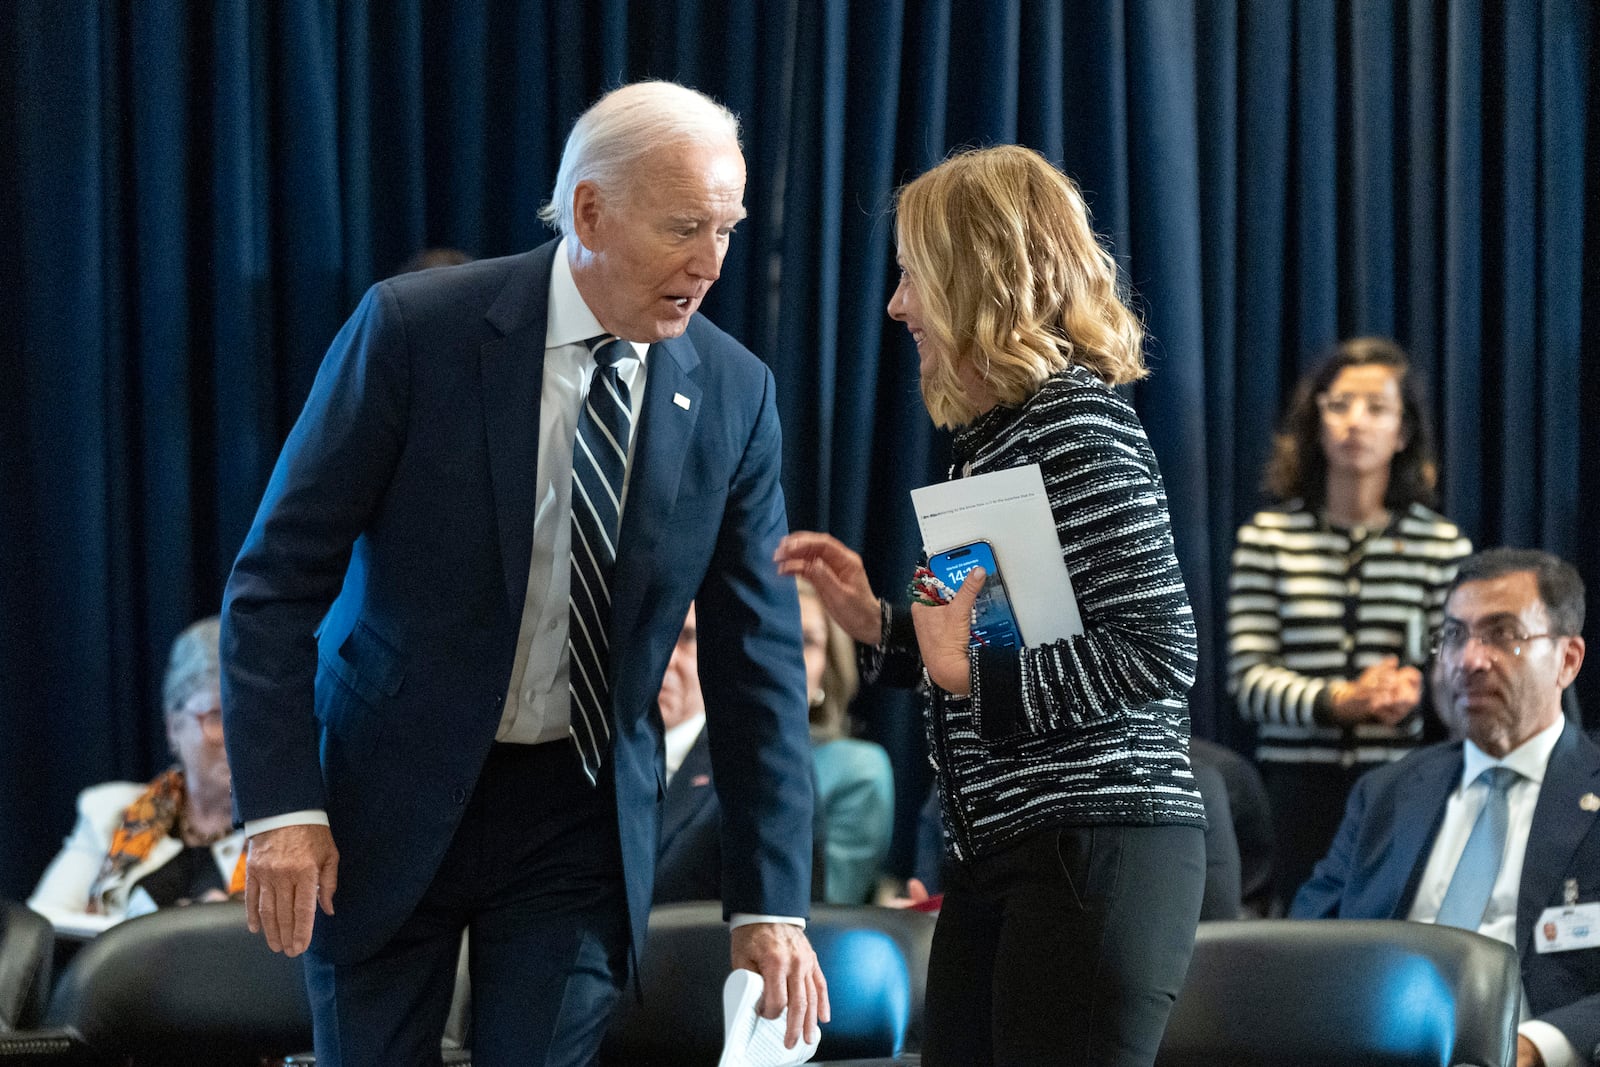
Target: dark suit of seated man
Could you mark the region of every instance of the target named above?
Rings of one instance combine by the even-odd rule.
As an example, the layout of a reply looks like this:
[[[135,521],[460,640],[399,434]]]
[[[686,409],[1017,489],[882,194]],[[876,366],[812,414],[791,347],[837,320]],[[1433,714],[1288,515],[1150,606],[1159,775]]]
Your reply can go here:
[[[1592,1064],[1600,1032],[1600,925],[1584,917],[1600,911],[1600,747],[1562,716],[1562,692],[1574,681],[1583,660],[1584,589],[1574,568],[1543,552],[1500,549],[1474,555],[1462,564],[1446,601],[1444,622],[1434,640],[1433,683],[1441,716],[1461,740],[1432,745],[1359,779],[1332,847],[1294,899],[1292,918],[1406,919],[1464,926],[1514,946],[1520,958],[1524,1000],[1517,1065]]]
[[[691,605],[662,681],[657,701],[664,729],[666,791],[653,897],[654,904],[699,900],[721,900],[723,880],[722,823],[705,720],[705,698],[700,685],[695,608]],[[812,883],[811,899],[822,901],[825,870],[821,805],[814,807]]]

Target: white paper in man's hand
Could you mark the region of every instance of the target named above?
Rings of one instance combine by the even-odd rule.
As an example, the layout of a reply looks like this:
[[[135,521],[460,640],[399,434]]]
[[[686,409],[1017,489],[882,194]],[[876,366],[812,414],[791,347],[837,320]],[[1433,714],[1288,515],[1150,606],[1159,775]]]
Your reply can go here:
[[[792,1049],[784,1047],[787,1023],[786,1013],[775,1019],[762,1018],[757,1011],[762,996],[764,985],[761,975],[749,970],[737,969],[731,972],[724,985],[723,998],[725,1038],[724,1048],[718,1067],[785,1067],[810,1061],[817,1049],[817,1043],[807,1043],[803,1036]]]

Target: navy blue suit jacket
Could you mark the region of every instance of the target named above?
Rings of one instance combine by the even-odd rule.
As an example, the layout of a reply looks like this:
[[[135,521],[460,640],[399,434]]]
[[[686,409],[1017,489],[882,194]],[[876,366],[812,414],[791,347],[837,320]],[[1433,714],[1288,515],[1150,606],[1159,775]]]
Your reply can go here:
[[[224,715],[238,820],[313,808],[326,809],[341,857],[335,916],[318,915],[312,948],[336,963],[363,958],[381,946],[411,911],[436,871],[497,730],[509,683],[530,566],[551,243],[525,254],[392,279],[374,286],[334,341],[278,462],[227,586],[223,611]],[[703,679],[711,744],[730,839],[742,844],[723,895],[728,910],[806,916],[812,800],[804,677],[796,593],[770,560],[786,529],[773,379],[763,363],[708,321],[696,315],[683,336],[652,345],[612,585],[611,664],[612,763],[634,947],[641,945],[649,908],[662,796],[662,728],[655,695],[691,599],[701,602],[700,641],[720,665]]]
[[[698,900],[721,900],[725,855],[735,854],[723,847],[721,809],[707,732],[702,730],[666,788],[656,869],[653,899],[656,904]],[[811,900],[824,900],[826,851],[823,808],[816,804],[811,839]]]
[[[1562,905],[1565,880],[1576,878],[1582,902],[1600,899],[1600,835],[1596,812],[1579,803],[1586,794],[1600,794],[1600,747],[1569,722],[1552,753],[1534,813],[1521,878],[1515,930],[1523,983],[1533,1015],[1559,1028],[1571,1041],[1581,1057],[1592,1057],[1600,1038],[1600,947],[1539,955],[1531,944],[1535,925],[1544,908]],[[1461,742],[1433,745],[1360,777],[1349,798],[1344,819],[1329,852],[1294,898],[1292,918],[1404,919],[1410,910],[1450,793],[1459,783],[1463,765]]]
[[[721,821],[707,735],[702,731],[667,787],[653,899],[658,903],[697,900],[716,900],[721,898],[722,872]]]

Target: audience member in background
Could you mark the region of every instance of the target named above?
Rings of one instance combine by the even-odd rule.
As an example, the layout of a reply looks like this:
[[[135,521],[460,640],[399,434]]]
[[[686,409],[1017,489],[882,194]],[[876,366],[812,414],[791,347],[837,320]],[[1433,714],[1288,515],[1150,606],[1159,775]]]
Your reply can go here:
[[[442,267],[453,266],[473,262],[474,257],[458,249],[446,247],[433,247],[420,250],[409,258],[396,273],[401,274]]]
[[[657,701],[664,728],[666,790],[653,895],[654,903],[721,899],[721,841],[720,812],[713,782],[709,745],[705,731],[705,705],[698,674],[695,610],[691,606],[662,681]]]
[[[810,724],[818,798],[826,839],[825,898],[828,903],[859,904],[871,901],[892,840],[894,816],[894,786],[892,768],[886,751],[878,743],[849,737],[849,706],[859,687],[853,642],[849,635],[829,618],[814,588],[802,579],[799,584],[801,619],[810,708]]]
[[[1436,477],[1431,437],[1416,380],[1403,349],[1383,338],[1358,338],[1340,343],[1320,367],[1300,383],[1276,443],[1266,487],[1279,503],[1240,528],[1234,553],[1229,606],[1229,688],[1241,717],[1258,725],[1258,755],[1274,811],[1278,897],[1287,901],[1328,846],[1353,781],[1372,766],[1402,757],[1423,742],[1422,679],[1426,637],[1439,622],[1442,599],[1458,562],[1472,550],[1458,528],[1433,511]]]
[[[654,904],[696,900],[721,900],[722,889],[722,844],[720,808],[715,786],[709,742],[705,727],[705,700],[700,681],[695,607],[691,606],[665,671],[657,701],[664,728],[666,789],[653,895]],[[811,898],[822,900],[824,876],[823,807],[815,805]]]
[[[1518,1041],[1518,1066],[1589,1064],[1600,1039],[1600,854],[1600,748],[1562,714],[1561,695],[1576,677],[1583,659],[1584,588],[1574,567],[1544,552],[1497,548],[1462,562],[1435,638],[1437,705],[1464,739],[1429,746],[1364,776],[1355,786],[1331,849],[1294,900],[1291,916],[1301,918],[1407,919],[1465,927],[1514,946],[1519,956],[1526,1010]]]
[[[1207,781],[1199,776],[1202,767],[1214,768],[1224,784],[1233,835],[1239,858],[1242,913],[1251,917],[1271,917],[1281,913],[1281,907],[1275,909],[1273,893],[1273,856],[1275,844],[1270,802],[1260,773],[1254,765],[1229,747],[1197,737],[1190,740],[1190,754],[1203,795],[1207,795]],[[1208,855],[1212,847],[1208,833]]]
[[[925,717],[950,847],[943,873],[944,896],[929,963],[922,1062],[930,1067],[992,1063],[1151,1064],[1191,955],[1205,877],[1204,808],[1189,767],[1187,693],[1195,678],[1196,640],[1156,460],[1135,412],[1113,387],[1145,377],[1142,325],[1123,300],[1113,257],[1096,241],[1079,188],[1036,152],[1014,145],[957,154],[900,190],[894,223],[902,275],[887,311],[906,325],[919,350],[923,398],[935,423],[956,430],[954,477],[1039,463],[1085,628],[1081,635],[1028,647],[970,647],[972,608],[987,576],[976,570],[946,604],[893,607],[873,593],[859,556],[827,533],[797,532],[783,539],[776,554],[782,572],[809,578],[833,618],[860,643],[865,679],[913,686],[927,679]]]
[[[163,683],[163,707],[167,738],[177,763],[148,784],[109,782],[86,789],[79,795],[77,824],[61,851],[48,867],[27,904],[64,932],[88,934],[157,907],[223,899],[243,891],[242,834],[232,828],[230,771],[223,744],[219,689],[218,620],[215,616],[192,624],[179,635],[172,647]]]

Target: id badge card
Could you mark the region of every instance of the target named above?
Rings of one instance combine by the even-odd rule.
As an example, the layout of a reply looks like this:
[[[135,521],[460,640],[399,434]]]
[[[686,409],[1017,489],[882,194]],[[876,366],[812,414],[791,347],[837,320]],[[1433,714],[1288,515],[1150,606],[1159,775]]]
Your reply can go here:
[[[1546,908],[1541,914],[1533,932],[1533,941],[1537,953],[1544,954],[1600,947],[1600,901],[1585,904]]]

